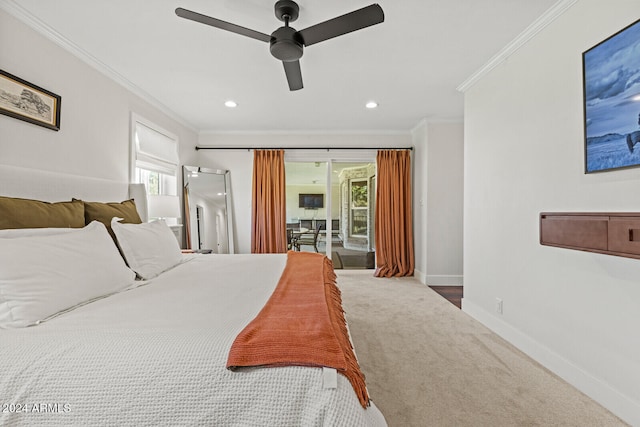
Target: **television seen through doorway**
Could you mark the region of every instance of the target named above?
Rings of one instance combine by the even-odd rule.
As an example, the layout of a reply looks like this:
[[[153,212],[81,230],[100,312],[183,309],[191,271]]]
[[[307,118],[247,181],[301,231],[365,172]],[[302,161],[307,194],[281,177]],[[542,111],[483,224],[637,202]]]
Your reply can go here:
[[[286,213],[290,250],[297,250],[323,253],[331,258],[336,269],[373,269],[375,265],[375,237],[374,233],[375,195],[375,180],[376,176],[375,161],[366,162],[315,162],[285,161],[286,181]]]
[[[320,193],[316,194],[309,194],[299,193],[299,207],[305,209],[318,209],[324,207],[324,194]]]

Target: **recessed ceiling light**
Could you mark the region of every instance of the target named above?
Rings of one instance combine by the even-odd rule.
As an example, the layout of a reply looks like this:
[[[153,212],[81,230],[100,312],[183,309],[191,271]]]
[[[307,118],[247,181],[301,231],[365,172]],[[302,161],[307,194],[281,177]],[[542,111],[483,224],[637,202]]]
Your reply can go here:
[[[635,96],[631,99],[634,101],[640,101],[640,94]]]
[[[378,103],[374,101],[370,101],[365,104],[366,108],[370,109],[374,109],[378,107]]]
[[[237,103],[236,102],[232,100],[227,100],[224,105],[229,108],[233,108],[237,107]]]

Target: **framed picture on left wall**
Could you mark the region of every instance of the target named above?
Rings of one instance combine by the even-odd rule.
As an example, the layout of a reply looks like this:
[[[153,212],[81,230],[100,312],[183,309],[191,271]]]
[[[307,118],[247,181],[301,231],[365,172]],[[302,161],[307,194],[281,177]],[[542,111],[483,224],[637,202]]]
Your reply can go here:
[[[0,113],[8,116],[57,131],[60,129],[60,118],[61,96],[55,94],[47,90],[26,81],[3,70],[0,70]]]

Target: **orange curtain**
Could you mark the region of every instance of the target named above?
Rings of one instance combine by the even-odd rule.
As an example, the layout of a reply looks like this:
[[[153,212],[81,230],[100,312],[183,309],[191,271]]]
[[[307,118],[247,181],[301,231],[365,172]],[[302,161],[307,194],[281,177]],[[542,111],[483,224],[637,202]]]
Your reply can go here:
[[[284,163],[284,150],[254,150],[252,194],[252,220],[251,253],[287,253],[286,220],[285,176]]]
[[[375,222],[376,266],[375,277],[412,276],[414,272],[414,254],[412,217],[411,158],[409,150],[379,150],[377,156],[377,184]]]

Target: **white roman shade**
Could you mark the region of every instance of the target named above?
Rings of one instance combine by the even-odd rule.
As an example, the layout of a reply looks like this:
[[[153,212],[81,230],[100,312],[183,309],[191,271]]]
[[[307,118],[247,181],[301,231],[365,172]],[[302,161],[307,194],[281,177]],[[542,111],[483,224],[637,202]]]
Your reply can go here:
[[[151,128],[138,121],[135,121],[135,132],[136,164],[137,167],[165,174],[175,175],[179,164],[177,145],[176,139]]]

